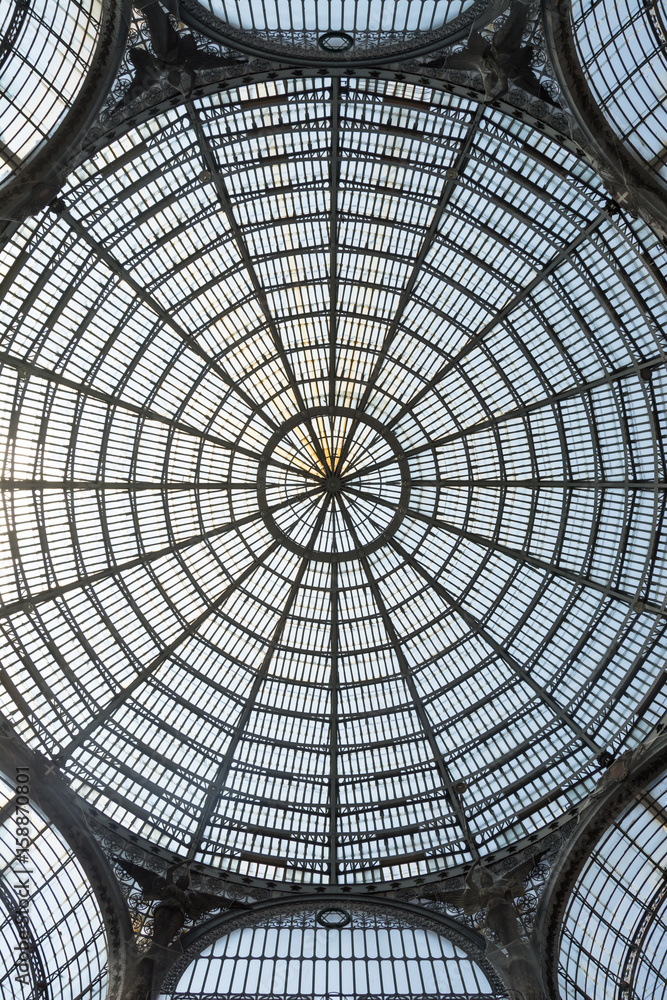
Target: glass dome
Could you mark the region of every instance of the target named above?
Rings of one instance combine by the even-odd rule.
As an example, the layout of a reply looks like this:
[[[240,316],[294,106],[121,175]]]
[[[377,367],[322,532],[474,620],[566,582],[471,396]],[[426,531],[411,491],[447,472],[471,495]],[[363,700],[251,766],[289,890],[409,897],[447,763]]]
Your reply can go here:
[[[1,615],[6,641],[0,707],[27,744],[55,762],[75,790],[109,819],[177,855],[244,877],[307,883],[376,883],[452,871],[537,835],[579,803],[595,783],[600,752],[636,744],[667,709],[661,673],[665,657],[664,454],[658,426],[665,407],[665,251],[646,227],[613,214],[594,172],[529,116],[422,84],[294,76],[227,88],[128,125],[72,174],[61,205],[16,229],[2,255],[5,558]]]
[[[488,9],[499,12],[503,3],[491,4],[490,0],[301,0],[297,3],[286,0],[180,0],[182,15],[196,26],[222,40],[230,40],[267,53],[314,59],[320,63],[343,57],[346,62],[383,56],[390,59],[447,39],[464,35],[467,27]]]

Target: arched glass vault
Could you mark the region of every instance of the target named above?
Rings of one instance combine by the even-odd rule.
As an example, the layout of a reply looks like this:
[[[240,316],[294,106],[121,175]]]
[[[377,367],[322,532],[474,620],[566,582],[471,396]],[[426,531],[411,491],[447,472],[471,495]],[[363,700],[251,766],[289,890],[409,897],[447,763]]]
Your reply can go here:
[[[600,0],[585,4],[576,0],[571,7],[572,28],[577,52],[585,75],[598,105],[616,134],[651,171],[667,186],[667,108],[665,104],[667,64],[667,21],[664,3],[659,1],[640,4],[632,0],[616,5]]]
[[[218,922],[185,946],[184,955],[169,972],[163,987],[162,1000],[191,1000],[226,996],[236,1000],[281,1000],[334,997],[362,1000],[400,1000],[433,1000],[437,997],[450,997],[454,1000],[487,1000],[507,996],[502,982],[484,955],[479,936],[439,922],[433,917],[388,905],[370,905],[347,900],[324,909],[316,903],[286,904],[260,909],[254,913]]]
[[[0,10],[0,225],[4,230],[9,220],[23,218],[30,212],[38,211],[54,197],[67,171],[67,163],[81,147],[76,144],[94,120],[103,102],[123,54],[131,8],[130,0],[6,0]]]
[[[0,617],[7,650],[0,706],[23,740],[55,763],[75,791],[121,826],[176,854],[238,875],[310,883],[379,882],[455,870],[537,834],[581,801],[596,781],[600,753],[636,744],[665,712],[664,518],[664,250],[646,227],[616,214],[593,171],[527,116],[427,85],[368,78],[314,76],[244,84],[198,96],[128,127],[75,169],[53,209],[16,229],[3,250],[1,300],[6,397],[2,503],[7,543]]]
[[[23,161],[38,149],[64,120],[84,81],[93,59],[100,32],[102,16],[102,0],[62,0],[57,4],[40,1],[32,4],[9,0],[3,7],[0,29],[0,69],[2,84],[0,99],[0,120],[2,124],[2,140],[0,144],[0,186],[4,185],[12,174],[18,171]]]
[[[426,52],[451,41],[464,39],[473,25],[497,16],[503,8],[502,0],[438,0],[398,3],[388,0],[301,0],[294,2],[274,0],[181,0],[180,11],[189,24],[211,37],[249,52],[281,59],[296,65],[338,63],[342,65],[392,62],[418,52]]]
[[[554,865],[538,909],[536,931],[545,960],[544,978],[549,984],[548,994],[568,999],[585,995],[632,1000],[639,997],[656,998],[667,996],[667,970],[665,966],[665,863],[667,851],[665,800],[667,755],[664,722],[650,739],[613,761],[581,812],[579,820]]]
[[[542,0],[542,23],[554,73],[558,79],[561,100],[571,111],[585,135],[585,155],[601,176],[612,198],[631,214],[645,219],[664,240],[667,233],[665,198],[667,131],[667,114],[665,110],[665,72],[667,68],[667,40],[665,34],[665,9],[662,1],[641,3],[629,0],[616,4],[598,0],[558,3]]]
[[[573,890],[564,919],[561,937],[559,977],[562,997],[580,997],[583,991],[590,995],[616,996],[633,1000],[637,997],[667,997],[667,969],[665,904],[667,893],[665,866],[667,859],[667,774],[663,773],[633,797],[633,801],[615,819],[593,850]]]

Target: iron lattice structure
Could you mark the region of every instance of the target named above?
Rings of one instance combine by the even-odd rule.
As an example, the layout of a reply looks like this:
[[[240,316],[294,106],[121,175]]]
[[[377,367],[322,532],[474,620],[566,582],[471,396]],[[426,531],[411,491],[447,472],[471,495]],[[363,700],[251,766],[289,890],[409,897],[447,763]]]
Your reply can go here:
[[[95,119],[123,55],[131,7],[129,0],[7,0],[0,11],[0,217],[3,230],[10,220],[16,220],[41,209],[54,197],[67,171],[67,165],[78,150],[78,141]]]
[[[667,969],[665,965],[665,904],[667,900],[667,846],[665,842],[665,823],[667,819],[667,775],[663,774],[638,793],[612,824],[593,850],[574,888],[563,924],[559,976],[563,998],[578,996],[582,989],[592,995],[659,998],[667,995]]]
[[[322,1000],[326,996],[349,1000],[433,1000],[437,995],[459,1000],[491,1000],[507,996],[501,981],[482,951],[474,934],[387,905],[347,903],[324,910],[317,904],[288,904],[225,921],[207,933],[201,933],[170,972],[163,989],[164,1000],[192,1000],[196,997],[230,996],[235,1000],[284,1000],[297,997],[301,1000]],[[341,926],[333,926],[334,915],[340,919]]]
[[[432,51],[451,41],[464,38],[474,23],[494,18],[503,8],[502,2],[486,0],[436,0],[432,3],[398,4],[384,0],[337,0],[303,0],[287,3],[282,0],[263,0],[259,2],[239,3],[233,0],[184,0],[180,9],[188,23],[224,44],[230,43],[242,51],[303,65],[388,63],[412,53]]]
[[[208,21],[184,0],[198,54],[228,45],[217,67],[194,71],[167,61],[137,99],[121,100],[130,72],[127,60],[98,123],[79,147],[85,108],[50,170],[61,189],[44,212],[6,214],[0,263],[0,333],[3,511],[1,720],[67,789],[124,879],[144,960],[153,960],[149,938],[156,899],[133,877],[129,861],[165,877],[179,861],[193,864],[192,891],[211,890],[224,906],[293,891],[401,893],[443,922],[448,903],[431,888],[445,877],[461,892],[471,864],[482,861],[495,877],[533,859],[519,946],[525,945],[552,857],[604,767],[656,731],[665,715],[665,341],[667,252],[640,199],[621,203],[579,124],[560,105],[564,74],[552,76],[534,7],[525,26],[536,76],[530,94],[508,77],[509,92],[490,94],[485,64],[457,70],[447,63],[486,10],[485,45],[497,38],[496,7],[451,4],[423,29],[419,52],[406,21],[395,39],[380,17],[373,40],[361,22],[327,30],[351,32],[357,66],[310,58],[325,22],[273,28],[269,8],[252,44],[238,41],[248,25],[211,0]],[[471,972],[418,988],[400,977],[352,990],[359,998],[501,993],[501,984]],[[99,103],[117,53],[109,40],[106,55],[76,69]],[[292,49],[293,65],[256,58],[268,41]],[[107,0],[101,20],[119,34],[120,6]],[[258,982],[237,995],[279,996]],[[135,21],[131,42],[148,44],[147,29]]]
[[[57,829],[30,800],[30,769],[17,770],[19,782],[0,776],[0,939],[3,944],[0,966],[0,996],[20,997],[26,1000],[77,1000],[81,997],[102,1000],[107,995],[108,979],[106,935],[99,906],[92,887],[74,852]]]
[[[659,425],[663,389],[661,247],[644,227],[612,216],[595,176],[565,147],[503,111],[423,86],[337,78],[244,85],[187,102],[128,129],[75,171],[56,210],[17,229],[6,248],[3,314],[12,417],[3,482],[10,544],[3,623],[10,653],[3,707],[26,742],[55,760],[79,793],[119,823],[179,854],[244,874],[308,882],[389,880],[455,868],[544,829],[591,789],[602,749],[635,743],[665,711],[654,665],[664,656],[663,567],[657,558],[664,508],[664,457]]]
[[[19,171],[25,160],[39,148],[66,118],[92,64],[101,27],[102,13],[102,0],[68,0],[55,5],[41,0],[33,4],[10,0],[3,8],[0,30],[0,68],[3,84],[0,100],[0,113],[2,124],[2,141],[0,145],[0,187]]]
[[[602,0],[589,4],[574,0],[571,12],[573,36],[581,65],[596,102],[616,135],[662,182],[663,186],[667,185],[667,111],[664,100],[664,80],[667,69],[667,22],[664,5],[659,2],[642,4],[629,0],[617,6]]]

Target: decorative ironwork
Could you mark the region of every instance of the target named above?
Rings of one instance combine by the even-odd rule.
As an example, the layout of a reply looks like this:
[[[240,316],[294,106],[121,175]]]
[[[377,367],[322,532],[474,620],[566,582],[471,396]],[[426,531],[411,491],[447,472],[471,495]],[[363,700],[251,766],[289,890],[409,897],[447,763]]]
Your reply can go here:
[[[328,32],[318,37],[317,42],[318,46],[326,52],[332,52],[337,53],[343,51],[349,51],[354,45],[354,38],[345,32],[338,31]]]
[[[337,908],[329,908],[318,911],[316,915],[317,923],[329,929],[335,929],[344,927],[351,923],[352,918],[348,911]]]
[[[257,20],[251,31],[238,27],[215,15],[210,2],[205,5],[195,0],[181,0],[181,12],[188,23],[215,40],[261,57],[277,58],[292,65],[322,65],[322,61],[335,62],[341,50],[323,51],[319,44],[323,27],[302,27],[295,30],[289,24],[278,30],[274,27],[265,27]],[[491,3],[487,0],[475,0],[475,2],[458,4],[459,12],[449,16],[441,27],[418,31],[404,30],[400,31],[377,28],[336,31],[338,35],[347,34],[354,40],[353,48],[342,49],[346,61],[362,65],[369,62],[379,64],[391,62],[409,53],[432,49],[448,38],[461,37],[472,23],[497,10],[503,3]]]
[[[411,1000],[427,1000],[414,985],[432,983],[442,996],[457,995],[457,988],[465,998],[506,996],[502,981],[479,947],[476,936],[423,911],[407,910],[382,900],[369,903],[347,900],[345,905],[352,923],[337,930],[334,942],[331,929],[317,925],[318,903],[284,901],[265,909],[213,922],[208,930],[202,927],[192,942],[184,941],[184,955],[176,959],[163,984],[163,996],[181,1000],[192,992],[193,986],[205,973],[207,983],[217,982],[217,992],[266,1000],[274,994],[271,985],[277,952],[297,957],[300,985],[292,981],[297,968],[286,970],[283,962],[279,971],[283,1000],[303,996],[308,1000],[316,1000],[326,982],[328,996],[352,994],[358,998],[378,995],[378,1000],[394,1000],[397,995],[388,983],[396,980],[409,985],[407,993]],[[377,993],[369,993],[362,983],[374,979],[374,967],[387,950],[387,961],[396,969],[377,983]],[[236,988],[233,983],[244,981],[245,956],[251,953],[256,960],[250,976],[258,987]],[[343,988],[350,975],[350,962],[371,970],[361,978],[357,972],[353,989]],[[306,981],[311,960],[319,961],[317,979]],[[250,939],[254,931],[258,937],[254,945]],[[235,982],[226,980],[231,971]],[[259,967],[262,962],[267,966],[263,972]]]

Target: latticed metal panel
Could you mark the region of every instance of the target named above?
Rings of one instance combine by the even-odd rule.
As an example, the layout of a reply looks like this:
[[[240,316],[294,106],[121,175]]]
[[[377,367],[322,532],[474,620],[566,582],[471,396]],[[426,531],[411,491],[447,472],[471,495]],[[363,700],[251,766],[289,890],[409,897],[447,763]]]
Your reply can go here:
[[[502,5],[488,0],[433,0],[429,2],[396,3],[389,0],[257,0],[182,0],[181,10],[184,17],[209,36],[268,53],[279,53],[298,62],[319,59],[320,63],[341,58],[358,63],[367,59],[385,61],[398,58],[416,50],[427,50],[450,40],[463,38],[474,22],[486,15],[496,17]]]
[[[0,186],[21,168],[22,163],[42,145],[61,123],[71,107],[92,64],[100,31],[103,0],[36,0],[32,3],[21,0],[7,0],[0,11],[0,120]]]
[[[595,174],[575,153],[524,115],[421,84],[327,76],[243,84],[202,95],[127,127],[74,172],[53,211],[18,227],[4,248],[1,315],[7,399],[3,491],[7,545],[2,622],[7,645],[2,709],[31,747],[52,758],[80,794],[121,825],[180,855],[243,875],[308,882],[378,882],[455,869],[541,831],[582,800],[597,778],[599,752],[635,744],[665,712],[664,691],[655,669],[665,656],[663,533],[665,461],[660,425],[664,399],[665,251],[646,227],[617,216]]]
[[[659,0],[624,0],[618,3],[602,0],[573,0],[571,11],[573,35],[583,70],[596,101],[614,132],[667,184],[667,19],[664,3]]]

